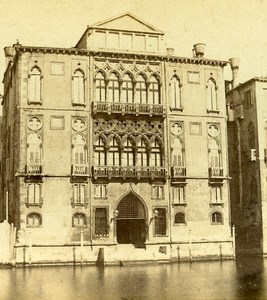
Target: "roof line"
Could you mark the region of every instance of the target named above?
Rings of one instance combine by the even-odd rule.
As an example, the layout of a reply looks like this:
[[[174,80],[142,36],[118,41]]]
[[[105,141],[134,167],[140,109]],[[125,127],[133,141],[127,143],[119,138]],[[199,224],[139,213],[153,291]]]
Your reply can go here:
[[[98,22],[88,26],[89,27],[97,27],[113,20],[115,20],[119,18],[127,15],[133,18],[141,23],[146,26],[159,33],[163,33],[163,31],[150,24],[142,19],[138,17],[132,13],[128,12],[124,12],[126,13],[122,13],[114,17],[112,17],[103,21]]]

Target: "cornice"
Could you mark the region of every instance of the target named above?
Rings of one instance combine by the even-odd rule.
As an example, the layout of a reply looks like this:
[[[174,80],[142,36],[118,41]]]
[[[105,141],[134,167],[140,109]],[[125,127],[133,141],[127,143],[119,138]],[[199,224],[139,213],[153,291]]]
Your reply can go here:
[[[161,54],[149,53],[132,52],[124,51],[117,52],[105,50],[84,49],[74,48],[66,48],[44,47],[20,46],[16,46],[15,48],[17,52],[43,53],[52,54],[80,55],[109,58],[126,59],[136,59],[154,61],[164,61],[173,63],[192,64],[203,65],[218,66],[222,67],[226,66],[229,62],[228,61],[214,60],[203,58],[193,58],[173,56],[169,56]]]

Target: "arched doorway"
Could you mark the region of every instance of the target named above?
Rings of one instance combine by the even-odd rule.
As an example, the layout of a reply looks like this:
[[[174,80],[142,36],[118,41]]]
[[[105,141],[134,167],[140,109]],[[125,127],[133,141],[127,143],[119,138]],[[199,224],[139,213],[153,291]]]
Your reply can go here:
[[[120,244],[132,244],[136,247],[144,247],[146,238],[146,227],[145,223],[146,217],[146,212],[144,204],[141,201],[134,193],[131,192],[125,196],[119,203],[117,207],[118,215],[116,219],[116,230],[117,242]]]

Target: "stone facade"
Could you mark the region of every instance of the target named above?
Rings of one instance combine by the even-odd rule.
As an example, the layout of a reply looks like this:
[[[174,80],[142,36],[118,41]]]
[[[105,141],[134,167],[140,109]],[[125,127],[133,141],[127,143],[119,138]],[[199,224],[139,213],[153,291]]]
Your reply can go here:
[[[229,176],[228,171],[226,113],[223,68],[227,62],[205,59],[203,44],[196,44],[194,58],[174,57],[170,48],[167,54],[163,53],[163,32],[130,14],[126,14],[88,27],[75,48],[30,47],[17,44],[6,49],[8,65],[4,77],[3,124],[2,189],[1,206],[3,219],[7,210],[9,222],[13,222],[19,231],[16,245],[18,262],[30,260],[24,255],[30,251],[31,261],[36,263],[73,261],[73,249],[84,247],[86,261],[95,261],[99,249],[105,248],[108,257],[107,261],[154,259],[187,259],[192,257],[230,257],[234,255],[229,216]],[[127,243],[131,248],[131,257],[123,254]]]
[[[267,82],[266,78],[256,77],[244,83],[237,85],[227,93],[227,102],[230,109],[228,126],[229,144],[229,153],[231,184],[231,200],[232,222],[236,225],[237,235],[237,243],[238,249],[253,249],[265,254],[267,253],[266,228],[266,221],[264,217],[266,208],[265,202],[266,196],[266,150],[267,146],[266,141],[266,129],[267,107],[265,101],[266,98]]]

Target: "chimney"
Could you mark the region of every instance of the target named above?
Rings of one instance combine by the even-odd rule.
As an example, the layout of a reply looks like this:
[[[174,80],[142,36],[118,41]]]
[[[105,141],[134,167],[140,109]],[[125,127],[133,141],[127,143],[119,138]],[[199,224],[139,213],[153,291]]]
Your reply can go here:
[[[240,59],[236,57],[234,57],[229,59],[231,67],[232,73],[232,88],[235,88],[239,83],[239,78],[238,80],[239,75],[239,71]]]
[[[6,66],[7,66],[9,62],[13,60],[13,57],[15,53],[15,48],[13,47],[8,46],[10,47],[5,47],[4,49],[6,60]]]
[[[172,56],[174,52],[174,48],[166,48],[167,54],[167,56]]]
[[[198,43],[194,45],[193,46],[193,56],[199,58],[203,58],[205,53],[206,44],[204,43]]]

